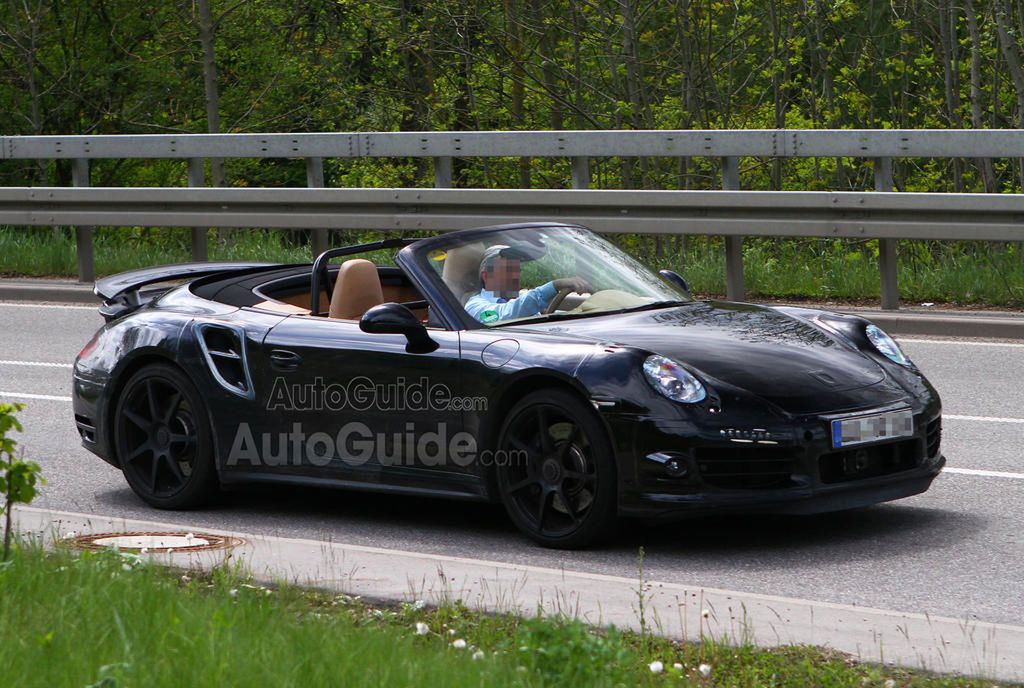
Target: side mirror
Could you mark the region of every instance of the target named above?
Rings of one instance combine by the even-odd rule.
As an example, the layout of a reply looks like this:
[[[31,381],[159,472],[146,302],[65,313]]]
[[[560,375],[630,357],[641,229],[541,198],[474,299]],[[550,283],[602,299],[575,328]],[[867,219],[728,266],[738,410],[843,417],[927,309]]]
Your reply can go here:
[[[660,276],[667,281],[681,288],[686,294],[692,298],[692,293],[687,281],[679,274],[671,270],[664,269],[659,271]]]
[[[386,303],[371,308],[364,313],[359,324],[361,331],[373,334],[404,334],[407,339],[406,352],[411,353],[429,353],[435,351],[439,345],[429,337],[426,328],[413,313],[410,309],[403,305],[396,303]]]

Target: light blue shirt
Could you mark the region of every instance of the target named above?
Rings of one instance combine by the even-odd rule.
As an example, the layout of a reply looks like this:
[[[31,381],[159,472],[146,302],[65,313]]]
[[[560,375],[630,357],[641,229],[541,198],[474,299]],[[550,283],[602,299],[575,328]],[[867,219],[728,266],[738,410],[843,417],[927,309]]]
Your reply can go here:
[[[496,293],[488,290],[482,290],[477,294],[469,298],[464,305],[465,310],[474,318],[484,323],[490,323],[500,320],[531,316],[539,314],[550,302],[558,292],[552,282],[548,282],[516,298],[509,300],[498,297]]]

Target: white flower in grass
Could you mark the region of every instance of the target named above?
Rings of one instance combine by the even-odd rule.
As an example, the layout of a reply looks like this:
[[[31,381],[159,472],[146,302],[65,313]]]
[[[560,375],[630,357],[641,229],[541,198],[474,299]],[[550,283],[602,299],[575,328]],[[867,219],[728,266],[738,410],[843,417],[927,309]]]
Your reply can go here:
[[[467,642],[463,639],[457,639],[451,643],[452,647],[456,649],[465,649],[467,646]]]
[[[238,589],[237,588],[234,588],[230,589],[228,594],[232,597],[236,597],[238,593]]]
[[[712,667],[708,664],[703,663],[699,665],[698,670],[703,678],[708,678],[712,671]]]
[[[485,658],[485,653],[481,650],[477,650],[477,651],[473,653],[472,658],[474,660],[480,660]]]
[[[429,632],[429,628],[427,624],[423,622],[417,622],[415,626],[416,631],[415,631],[417,635],[427,635]]]
[[[893,679],[887,679],[884,684],[885,688],[895,688],[895,680]]]
[[[147,554],[149,553],[149,549],[146,547],[142,547],[140,550],[140,554]]]
[[[456,633],[455,629],[448,629],[448,633],[450,636],[454,636]]]
[[[677,662],[673,664],[673,668],[677,671],[682,671],[684,667],[683,666],[682,664]]]
[[[129,564],[125,563],[126,564],[122,564],[122,570],[127,571],[131,571],[133,567]]]
[[[660,674],[664,669],[664,664],[660,661],[654,661],[649,664],[649,669],[652,673],[656,674]]]
[[[421,599],[420,600],[416,600],[412,603],[411,608],[417,611],[424,609],[426,606],[426,602]]]

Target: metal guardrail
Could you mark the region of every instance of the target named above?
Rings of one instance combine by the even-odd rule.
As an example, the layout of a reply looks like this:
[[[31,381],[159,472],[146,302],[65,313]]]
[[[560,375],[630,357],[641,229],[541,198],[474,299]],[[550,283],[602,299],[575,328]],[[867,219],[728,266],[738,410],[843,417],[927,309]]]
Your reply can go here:
[[[793,157],[1024,157],[1024,130],[796,130],[774,129],[768,130],[624,130],[436,132],[323,133],[58,136],[0,136],[0,159],[196,158],[423,157],[573,157],[634,156],[670,157],[687,156],[729,157],[734,156]]]
[[[204,227],[214,222],[221,227],[324,228],[343,226],[377,230],[420,230],[443,231],[516,221],[560,221],[584,224],[599,232],[744,236],[789,236],[1002,241],[1024,240],[1024,199],[1016,195],[861,192],[548,190],[414,189],[396,188],[310,189],[56,188],[0,188],[0,223],[31,226],[56,226],[69,224]]]
[[[520,219],[579,221],[601,231],[714,234],[726,235],[727,296],[743,299],[742,237],[746,235],[879,237],[882,308],[897,308],[896,243],[897,238],[1024,240],[1024,195],[892,194],[892,158],[1024,158],[1024,130],[696,130],[598,131],[430,132],[56,136],[0,136],[0,160],[71,159],[75,187],[88,187],[90,159],[187,159],[190,191],[181,189],[5,189],[0,192],[0,223],[77,226],[80,280],[94,280],[90,225],[192,226],[193,259],[206,260],[206,226],[313,228],[313,254],[326,249],[327,228],[344,226],[386,229],[418,228],[443,230]],[[202,190],[206,158],[305,158],[308,187],[324,187],[323,158],[432,157],[436,187],[451,187],[453,157],[561,157],[571,159],[573,191],[376,189],[238,189]],[[739,158],[746,156],[779,157],[854,157],[874,160],[875,193],[739,192]],[[724,192],[631,191],[583,191],[590,186],[590,158],[607,156],[720,157]]]

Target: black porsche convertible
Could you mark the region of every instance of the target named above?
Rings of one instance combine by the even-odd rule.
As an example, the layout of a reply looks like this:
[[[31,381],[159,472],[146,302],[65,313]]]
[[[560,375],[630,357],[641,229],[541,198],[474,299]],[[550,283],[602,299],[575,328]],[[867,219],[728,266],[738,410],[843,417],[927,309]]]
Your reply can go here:
[[[656,275],[608,241],[578,225],[535,223],[466,230],[420,239],[400,238],[328,250],[312,264],[202,263],[150,268],[101,279],[96,286],[106,324],[81,351],[74,365],[74,415],[84,446],[120,470],[139,497],[157,508],[184,509],[208,502],[222,486],[260,481],[502,502],[515,525],[541,545],[569,548],[588,546],[605,536],[619,517],[664,518],[723,511],[811,513],[865,506],[925,492],[945,463],[940,451],[941,411],[937,392],[891,338],[864,318],[808,309],[694,300],[683,277],[667,270]]]

